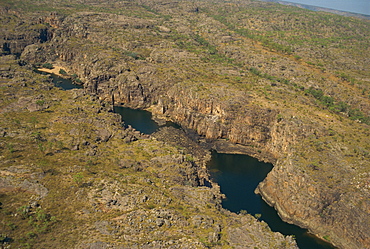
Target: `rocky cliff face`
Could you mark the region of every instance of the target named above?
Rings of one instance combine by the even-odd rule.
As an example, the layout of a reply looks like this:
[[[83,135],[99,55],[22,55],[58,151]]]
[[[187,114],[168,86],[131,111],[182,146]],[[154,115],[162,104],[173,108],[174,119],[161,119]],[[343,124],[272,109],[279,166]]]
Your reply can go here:
[[[239,146],[230,149],[250,154],[259,159],[275,163],[275,167],[257,190],[267,202],[275,207],[284,220],[304,227],[341,248],[370,248],[369,235],[369,179],[368,171],[370,149],[368,145],[369,129],[366,117],[370,113],[366,75],[359,73],[368,70],[368,58],[358,51],[366,42],[368,23],[345,18],[340,20],[342,27],[330,26],[337,16],[320,13],[292,13],[284,7],[273,23],[269,18],[277,6],[264,3],[252,3],[223,5],[217,9],[205,2],[194,4],[171,2],[164,5],[160,2],[147,2],[145,6],[131,4],[125,9],[116,3],[122,13],[77,12],[61,17],[55,14],[44,16],[52,25],[47,29],[52,36],[48,42],[32,44],[24,49],[21,58],[30,65],[51,62],[64,67],[69,73],[83,82],[87,91],[105,101],[118,105],[149,109],[159,117],[167,118],[195,131],[217,148],[229,148],[220,144],[215,140],[222,139]],[[283,36],[279,33],[273,41],[268,34],[257,33],[282,31],[286,34],[307,30],[313,34],[302,34],[302,43],[296,41],[294,36],[279,40]],[[339,33],[343,36],[353,32],[355,26],[359,41],[346,40],[332,35]],[[311,26],[322,30],[326,35],[320,42]],[[134,10],[141,14],[133,16],[124,10]],[[328,47],[327,42],[340,41]],[[35,43],[30,37],[25,44]],[[293,43],[292,47],[287,47],[288,40]],[[302,20],[293,19],[298,14]],[[314,24],[320,18],[321,24]],[[349,65],[353,70],[348,72]]]
[[[223,90],[223,96],[218,98],[213,96],[201,96],[195,91],[176,85],[167,90],[153,91],[146,91],[149,87],[144,80],[130,71],[126,76],[121,75],[115,78],[118,90],[113,92],[115,101],[133,107],[144,107],[149,106],[153,112],[161,117],[167,117],[187,128],[192,129],[210,141],[222,138],[230,142],[239,144],[249,147],[248,153],[262,160],[273,162],[277,162],[273,170],[259,187],[258,191],[268,203],[275,207],[285,221],[299,225],[343,248],[358,248],[368,243],[366,232],[368,228],[369,220],[366,201],[362,201],[367,195],[366,184],[364,191],[353,187],[354,181],[340,181],[344,176],[356,178],[352,169],[333,172],[325,165],[334,164],[346,168],[350,168],[346,159],[329,160],[325,162],[319,161],[319,166],[325,169],[316,169],[312,158],[307,158],[304,162],[293,159],[308,148],[297,148],[298,143],[313,138],[317,140],[327,136],[330,131],[324,128],[320,122],[315,123],[307,118],[290,116],[279,119],[280,109],[266,108],[254,105],[246,106],[237,103],[248,103],[248,97],[233,95],[233,101],[238,102],[223,101],[221,98],[232,93]],[[321,151],[314,142],[315,157],[332,152],[327,150]],[[104,93],[104,84],[98,84],[101,90],[101,97],[109,100],[109,95]],[[312,176],[312,172],[322,172],[326,177]],[[358,195],[358,200],[353,200],[354,192],[365,191]],[[331,141],[330,146],[342,146]],[[328,182],[337,182],[327,187]],[[360,180],[366,181],[366,176]]]
[[[26,20],[26,22],[20,17],[20,13],[16,11],[12,11],[5,7],[0,7],[0,13],[2,13],[1,21],[2,25],[0,38],[0,42],[2,49],[1,54],[15,54],[20,55],[23,51],[26,46],[37,43],[42,43],[47,41],[52,38],[52,34],[50,30],[43,19],[34,18],[30,20]]]
[[[1,234],[0,246],[10,247],[103,248],[220,248],[224,247],[297,248],[293,239],[271,231],[266,224],[247,214],[233,214],[221,208],[222,195],[217,185],[209,180],[205,167],[206,152],[179,130],[168,132],[162,131],[153,136],[145,135],[131,128],[122,128],[119,115],[111,112],[111,108],[88,91],[80,89],[65,91],[55,87],[47,76],[38,74],[24,66],[20,66],[14,55],[0,56],[0,142],[1,158],[0,162]]]
[[[334,173],[327,177],[333,180],[338,186],[318,184],[316,179],[311,176],[306,172],[298,172],[293,168],[297,165],[292,157],[287,157],[278,162],[268,176],[258,187],[256,192],[262,195],[263,199],[278,211],[283,220],[309,229],[312,233],[321,235],[326,239],[332,241],[336,245],[343,248],[360,248],[369,243],[367,232],[361,228],[368,229],[369,219],[365,204],[363,202],[364,194],[355,194],[356,198],[360,198],[360,200],[353,200],[353,193],[358,192],[352,189],[343,182],[348,180],[341,180],[342,174]],[[310,169],[313,170],[322,171],[322,169]],[[354,229],[359,232],[353,233]],[[358,216],[361,220],[356,220]],[[343,237],[344,233],[348,236]]]

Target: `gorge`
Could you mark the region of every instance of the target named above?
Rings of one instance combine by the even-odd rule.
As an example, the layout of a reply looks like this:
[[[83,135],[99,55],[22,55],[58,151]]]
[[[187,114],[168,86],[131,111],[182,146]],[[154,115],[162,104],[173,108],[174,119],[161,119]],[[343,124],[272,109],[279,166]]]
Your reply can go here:
[[[308,233],[307,231],[296,226],[285,223],[279,218],[274,209],[265,204],[261,198],[253,193],[259,182],[261,182],[272,168],[272,164],[267,164],[245,155],[224,154],[213,151],[211,159],[207,163],[207,167],[210,172],[212,178],[220,187],[221,192],[226,195],[221,206],[226,209],[236,213],[246,212],[255,216],[264,221],[276,232],[280,232],[286,235],[293,235],[300,249],[308,249],[312,248],[321,249],[329,249],[334,248],[328,243],[318,239]],[[145,111],[126,108],[122,108],[117,110],[122,117],[124,123],[130,125],[134,128],[149,135],[159,129],[159,125],[152,121],[150,113]]]
[[[105,216],[92,225],[91,233],[113,237],[117,247],[121,242],[129,248],[146,228],[158,237],[152,241],[142,239],[138,246],[144,248],[145,243],[167,247],[174,243],[179,246],[210,247],[244,246],[237,243],[250,243],[251,247],[282,248],[294,248],[291,238],[273,233],[254,217],[221,212],[221,194],[203,170],[210,153],[202,150],[200,145],[207,144],[221,153],[242,153],[273,164],[273,168],[256,190],[268,204],[275,208],[284,221],[306,228],[312,233],[340,248],[366,248],[370,246],[369,159],[370,88],[369,81],[369,21],[256,1],[113,1],[108,3],[92,0],[79,4],[73,1],[54,1],[45,5],[43,0],[33,2],[23,1],[1,2],[2,23],[1,112],[3,122],[1,147],[5,160],[2,166],[4,199],[19,198],[4,191],[12,186],[10,178],[20,176],[25,164],[41,170],[47,177],[39,179],[52,194],[41,191],[41,201],[57,214],[62,214],[53,204],[56,196],[63,200],[51,181],[61,181],[69,198],[73,199],[72,190],[81,198],[90,197],[70,207],[91,223],[91,212]],[[178,123],[184,129],[194,130],[199,143],[194,143],[179,134],[174,135],[178,141],[190,146],[171,145],[171,127],[166,127],[157,138],[117,125],[121,119],[112,113],[113,105],[150,110],[156,119]],[[84,89],[61,93],[53,89],[45,79],[29,72],[47,63],[60,67],[71,77],[84,84]],[[81,239],[76,232],[71,243],[110,243],[108,238],[92,241]],[[60,232],[67,222],[80,229],[76,218],[66,217],[65,221],[54,225]],[[196,208],[203,211],[202,217],[190,220]],[[120,223],[120,219],[134,223],[132,231]],[[72,157],[70,166],[56,151]],[[52,239],[40,232],[33,232],[53,244]],[[37,244],[32,234],[20,236]],[[252,236],[248,224],[262,234]],[[117,151],[110,160],[105,157],[110,150]],[[84,203],[94,204],[94,210],[84,207]],[[3,226],[10,234],[15,233],[10,226]],[[149,221],[159,220],[155,229]],[[27,148],[32,145],[32,154],[21,147]],[[196,202],[195,207],[188,204],[190,199]],[[5,215],[7,222],[12,222],[10,215]],[[31,211],[26,218],[36,216]],[[135,203],[141,207],[134,211]],[[63,112],[62,118],[54,116]],[[212,211],[207,211],[207,202]]]

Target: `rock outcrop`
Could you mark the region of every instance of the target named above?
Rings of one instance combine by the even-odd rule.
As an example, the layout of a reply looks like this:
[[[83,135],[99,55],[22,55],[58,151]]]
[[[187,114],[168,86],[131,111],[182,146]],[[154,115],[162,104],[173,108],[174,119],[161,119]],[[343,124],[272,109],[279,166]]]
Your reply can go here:
[[[245,152],[262,160],[273,162],[275,167],[257,190],[267,202],[275,207],[284,220],[304,227],[341,248],[370,248],[369,227],[369,159],[368,132],[370,109],[368,75],[361,73],[369,70],[368,44],[369,22],[341,17],[330,14],[309,12],[271,4],[251,1],[215,5],[201,1],[194,3],[170,1],[140,1],[140,4],[115,2],[109,6],[102,4],[108,10],[104,12],[76,12],[62,17],[48,13],[40,19],[51,23],[46,36],[40,35],[43,28],[34,30],[21,37],[5,35],[3,45],[4,53],[21,53],[21,63],[31,66],[51,62],[67,68],[74,78],[84,83],[86,92],[110,104],[149,109],[156,115],[176,122],[185,128],[195,130],[205,141],[225,150]],[[109,141],[115,133],[99,126],[88,137],[96,143]],[[199,182],[190,171],[180,170],[178,174],[192,184]],[[90,140],[68,141],[74,149],[85,148]],[[208,238],[213,241],[218,237],[215,226]],[[128,134],[125,139],[129,143],[137,139]],[[78,134],[81,130],[72,130],[70,134]],[[91,155],[98,153],[92,145]],[[128,198],[128,206],[135,204]],[[166,221],[160,220],[158,224],[164,225]],[[233,142],[236,146],[224,146]],[[137,13],[133,18],[130,11]],[[16,45],[19,39],[23,45]],[[73,110],[82,115],[81,110]]]
[[[18,247],[22,246],[68,248],[187,248],[257,247],[298,248],[292,237],[272,232],[264,222],[258,221],[249,214],[235,214],[222,209],[221,202],[223,197],[217,184],[212,183],[205,168],[208,152],[200,149],[199,145],[185,136],[182,131],[172,139],[165,135],[148,136],[123,125],[120,116],[112,112],[111,106],[86,89],[76,89],[65,91],[53,86],[48,76],[36,73],[25,66],[13,55],[0,56],[0,111],[1,120],[0,131],[0,184],[1,234],[0,245],[4,247]]]

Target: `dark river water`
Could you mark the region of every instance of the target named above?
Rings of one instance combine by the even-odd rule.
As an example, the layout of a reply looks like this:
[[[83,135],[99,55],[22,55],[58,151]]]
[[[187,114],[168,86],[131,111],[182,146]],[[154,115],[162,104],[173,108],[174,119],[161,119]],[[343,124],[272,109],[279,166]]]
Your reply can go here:
[[[161,127],[166,126],[171,126],[175,128],[180,128],[182,127],[172,122],[168,121],[163,125],[159,126],[153,119],[152,121],[152,116],[151,112],[143,110],[135,109],[133,109],[125,107],[114,106],[114,112],[120,114],[125,125],[130,125],[137,130],[145,134],[150,134],[156,131]]]
[[[53,78],[54,85],[61,88],[65,90],[69,90],[77,88],[78,89],[84,87],[81,85],[73,84],[71,80],[62,78],[56,75],[52,74],[51,73],[52,80]]]
[[[277,213],[275,209],[266,204],[262,199],[260,195],[256,195],[254,191],[259,183],[264,179],[273,167],[271,164],[261,162],[256,159],[246,155],[227,154],[219,153],[213,151],[211,160],[208,164],[208,168],[214,181],[220,185],[221,191],[227,197],[222,204],[224,208],[237,213],[244,210],[253,215],[258,216],[260,220],[264,220],[270,227],[272,231],[279,232],[285,235],[294,235],[300,249],[331,249],[335,248],[328,243],[308,233],[306,229],[283,222]]]
[[[152,115],[150,112],[143,110],[138,110],[125,107],[121,107],[115,106],[114,108],[114,112],[120,114],[125,125],[130,125],[137,130],[145,134],[150,134],[156,131],[159,127],[157,123],[153,120],[152,119]]]
[[[300,249],[334,249],[330,244],[311,235],[306,230],[294,225],[289,224],[282,221],[275,210],[264,202],[260,195],[256,195],[254,191],[259,183],[266,177],[273,167],[271,164],[260,162],[256,159],[246,155],[227,154],[219,153],[213,151],[211,160],[208,164],[208,168],[214,181],[220,185],[221,191],[227,197],[222,204],[224,208],[237,213],[244,210],[253,215],[260,215],[260,220],[264,220],[270,227],[273,231],[281,233],[285,235],[294,235]],[[121,115],[123,121],[143,133],[149,134],[157,130],[159,127],[151,118],[151,113],[146,111],[120,107],[115,107],[115,111]]]
[[[271,164],[260,162],[256,159],[246,155],[227,154],[219,153],[212,151],[212,158],[208,164],[208,168],[214,181],[220,185],[221,191],[226,197],[222,204],[224,208],[237,213],[244,210],[253,215],[258,216],[260,220],[264,220],[270,227],[272,231],[279,232],[285,235],[294,235],[300,249],[334,249],[330,244],[311,235],[306,230],[294,225],[289,224],[282,221],[275,210],[264,202],[260,196],[255,194],[254,191],[259,183],[266,177],[273,167]],[[152,116],[150,112],[122,107],[114,107],[114,111],[120,114],[125,125],[129,125],[145,134],[150,134],[158,130],[160,126],[152,120]],[[79,88],[80,86],[69,83],[57,76],[53,76],[54,83],[59,84],[59,86],[66,90],[74,88]],[[167,122],[164,126],[172,126],[177,128],[181,127],[171,122]]]
[[[70,79],[66,79],[58,76],[54,74],[51,74],[37,70],[34,71],[40,74],[49,75],[52,79],[53,82],[55,86],[64,89],[62,90],[67,90],[83,88],[83,86],[81,85],[73,84],[71,80]]]

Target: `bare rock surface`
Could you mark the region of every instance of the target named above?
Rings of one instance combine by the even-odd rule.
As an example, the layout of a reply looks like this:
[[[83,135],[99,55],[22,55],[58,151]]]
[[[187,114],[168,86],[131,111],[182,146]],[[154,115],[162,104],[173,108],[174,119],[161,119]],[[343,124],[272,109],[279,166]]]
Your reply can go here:
[[[178,182],[180,186],[168,186],[168,195],[174,194],[184,202],[196,198],[208,198],[194,190],[184,194],[184,187],[204,186],[207,181],[203,164],[193,159],[201,160],[203,152],[194,153],[197,147],[179,136],[170,139],[165,130],[158,132],[157,139],[170,143],[178,138],[180,147],[191,148],[172,152],[183,156],[170,157],[148,142],[151,138],[131,129],[122,130],[115,115],[106,115],[114,105],[149,109],[160,118],[171,120],[196,133],[195,140],[222,150],[249,154],[262,160],[274,163],[274,168],[257,190],[269,204],[275,207],[284,220],[308,228],[311,232],[341,248],[370,248],[369,227],[369,127],[370,121],[369,50],[369,21],[255,1],[221,3],[213,4],[207,1],[142,1],[138,2],[117,1],[102,4],[87,0],[83,7],[72,2],[68,7],[55,2],[53,8],[63,10],[59,13],[29,12],[30,8],[18,6],[2,6],[0,41],[2,45],[2,64],[0,68],[1,99],[0,112],[6,122],[0,124],[1,148],[6,156],[3,167],[8,167],[20,158],[13,156],[23,151],[21,144],[26,143],[28,149],[43,155],[58,157],[67,151],[79,158],[80,162],[70,165],[75,171],[61,179],[79,187],[94,188],[97,200],[82,191],[78,192],[95,204],[102,213],[123,208],[131,209],[146,197],[134,198],[137,194],[117,195],[117,201],[108,193],[104,192],[108,199],[104,199],[94,185],[102,179],[93,177],[101,168],[110,166],[136,174],[151,174],[147,176],[128,177],[129,173],[111,172],[110,177],[124,179],[130,184],[155,184],[157,189]],[[32,73],[30,69],[46,63],[57,64],[66,68],[73,81],[84,83],[84,90],[72,92],[68,97],[55,91],[47,77]],[[208,238],[203,246],[219,246],[214,229],[188,241],[178,234],[191,234],[175,229],[173,242],[195,248],[201,239]],[[148,243],[147,247],[170,247],[172,242],[160,239]],[[148,226],[164,228],[166,222],[157,217]],[[69,172],[59,165],[58,169],[46,167],[50,175]],[[156,208],[159,203],[168,203],[171,198],[167,196],[149,205],[148,210]],[[102,188],[111,193],[115,184],[102,181]],[[45,161],[30,153],[28,160],[35,160],[44,168]],[[133,241],[138,237],[123,234],[125,241]],[[46,165],[58,165],[56,158]],[[26,2],[23,6],[34,7],[34,3]],[[162,229],[157,238],[166,237]],[[154,193],[146,195],[149,201]],[[197,208],[205,204],[199,201]]]
[[[1,73],[7,77],[0,81],[1,130],[0,147],[1,152],[0,173],[1,246],[21,247],[26,244],[36,248],[203,248],[221,248],[225,246],[262,247],[269,245],[285,248],[298,248],[292,237],[274,233],[250,215],[239,215],[228,212],[221,207],[222,195],[217,184],[210,181],[205,165],[210,153],[194,141],[187,137],[183,131],[176,133],[169,128],[152,136],[143,134],[131,127],[125,128],[119,115],[112,112],[111,105],[99,99],[98,95],[82,89],[64,91],[53,86],[47,75],[38,74],[23,65],[14,57],[0,56],[0,67],[11,71]],[[36,102],[40,108],[30,110],[29,105]],[[235,228],[239,231],[237,238],[233,234]]]

